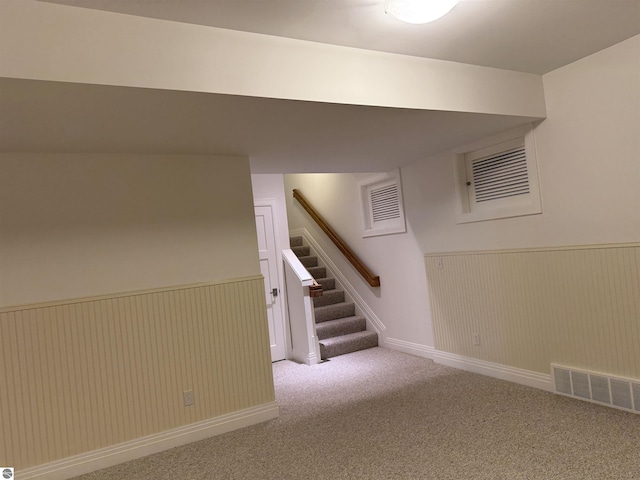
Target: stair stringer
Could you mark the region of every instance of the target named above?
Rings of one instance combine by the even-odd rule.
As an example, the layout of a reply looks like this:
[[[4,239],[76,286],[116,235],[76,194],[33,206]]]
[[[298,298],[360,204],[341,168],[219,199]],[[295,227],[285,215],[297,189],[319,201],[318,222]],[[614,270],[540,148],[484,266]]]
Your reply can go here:
[[[357,314],[363,316],[366,320],[367,326],[367,330],[374,330],[378,335],[378,341],[380,346],[386,347],[386,327],[383,323],[356,290],[309,232],[304,228],[299,228],[290,230],[290,236],[302,236],[303,238],[311,248],[327,270],[335,279],[337,283],[351,302],[355,304]]]

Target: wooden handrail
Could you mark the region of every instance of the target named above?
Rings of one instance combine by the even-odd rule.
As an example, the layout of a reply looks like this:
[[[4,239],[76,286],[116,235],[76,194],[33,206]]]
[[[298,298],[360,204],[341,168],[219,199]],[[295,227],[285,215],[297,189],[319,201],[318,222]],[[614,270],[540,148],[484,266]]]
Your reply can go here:
[[[379,276],[375,276],[326,221],[308,201],[298,189],[293,189],[293,196],[301,205],[333,242],[336,246],[344,255],[347,259],[362,276],[371,287],[380,287],[380,280]]]

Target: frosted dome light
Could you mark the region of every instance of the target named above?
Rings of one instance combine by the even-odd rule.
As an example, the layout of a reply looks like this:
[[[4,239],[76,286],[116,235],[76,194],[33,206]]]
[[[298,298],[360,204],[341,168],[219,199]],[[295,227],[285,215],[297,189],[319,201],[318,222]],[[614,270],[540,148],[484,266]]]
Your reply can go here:
[[[422,24],[431,22],[440,18],[448,13],[455,7],[459,0],[387,0],[385,7],[385,12],[392,15],[398,19],[407,23],[416,24]]]

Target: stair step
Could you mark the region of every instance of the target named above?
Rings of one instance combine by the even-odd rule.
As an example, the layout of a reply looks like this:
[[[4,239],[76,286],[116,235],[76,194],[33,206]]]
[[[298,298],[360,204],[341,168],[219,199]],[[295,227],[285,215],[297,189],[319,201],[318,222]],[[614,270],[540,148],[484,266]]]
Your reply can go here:
[[[316,281],[322,286],[323,290],[323,292],[325,291],[329,291],[335,289],[335,279],[333,278],[316,278]]]
[[[351,316],[324,322],[316,324],[316,333],[319,340],[323,340],[333,337],[341,336],[366,330],[366,321],[364,317],[358,316]]]
[[[324,291],[322,296],[313,298],[314,307],[318,307],[345,302],[345,295],[344,291],[340,290],[334,290]]]
[[[313,267],[307,268],[307,270],[311,276],[315,279],[316,278],[321,278],[326,277],[326,267],[317,266]]]
[[[290,237],[290,245],[291,247],[302,246],[303,244],[303,240],[302,236],[292,236],[294,237]]]
[[[307,246],[304,245],[300,246],[292,246],[291,249],[297,257],[309,256],[310,254],[310,246],[306,245]]]
[[[318,266],[318,260],[316,256],[301,256],[303,257],[299,257],[300,262],[307,268],[314,267]]]
[[[324,359],[341,355],[378,346],[378,336],[376,332],[372,331],[364,331],[330,338],[320,341],[320,346],[321,358]]]
[[[355,316],[355,305],[351,302],[343,302],[324,306],[316,307],[314,309],[316,323],[320,323],[326,321],[346,317]]]

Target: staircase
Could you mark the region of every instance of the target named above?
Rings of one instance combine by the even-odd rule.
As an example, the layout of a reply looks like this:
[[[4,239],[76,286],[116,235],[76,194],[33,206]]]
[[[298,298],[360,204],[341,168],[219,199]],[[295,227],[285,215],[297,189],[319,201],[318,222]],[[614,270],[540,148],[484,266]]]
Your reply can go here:
[[[319,339],[321,358],[325,359],[378,346],[378,336],[376,332],[366,330],[366,321],[364,317],[356,315],[355,304],[345,300],[345,292],[336,288],[336,282],[334,278],[327,277],[327,272],[325,266],[319,266],[317,257],[312,255],[308,245],[304,245],[302,236],[290,237],[290,244],[293,251],[308,271],[323,288],[323,296],[313,298],[316,327],[316,333]]]

